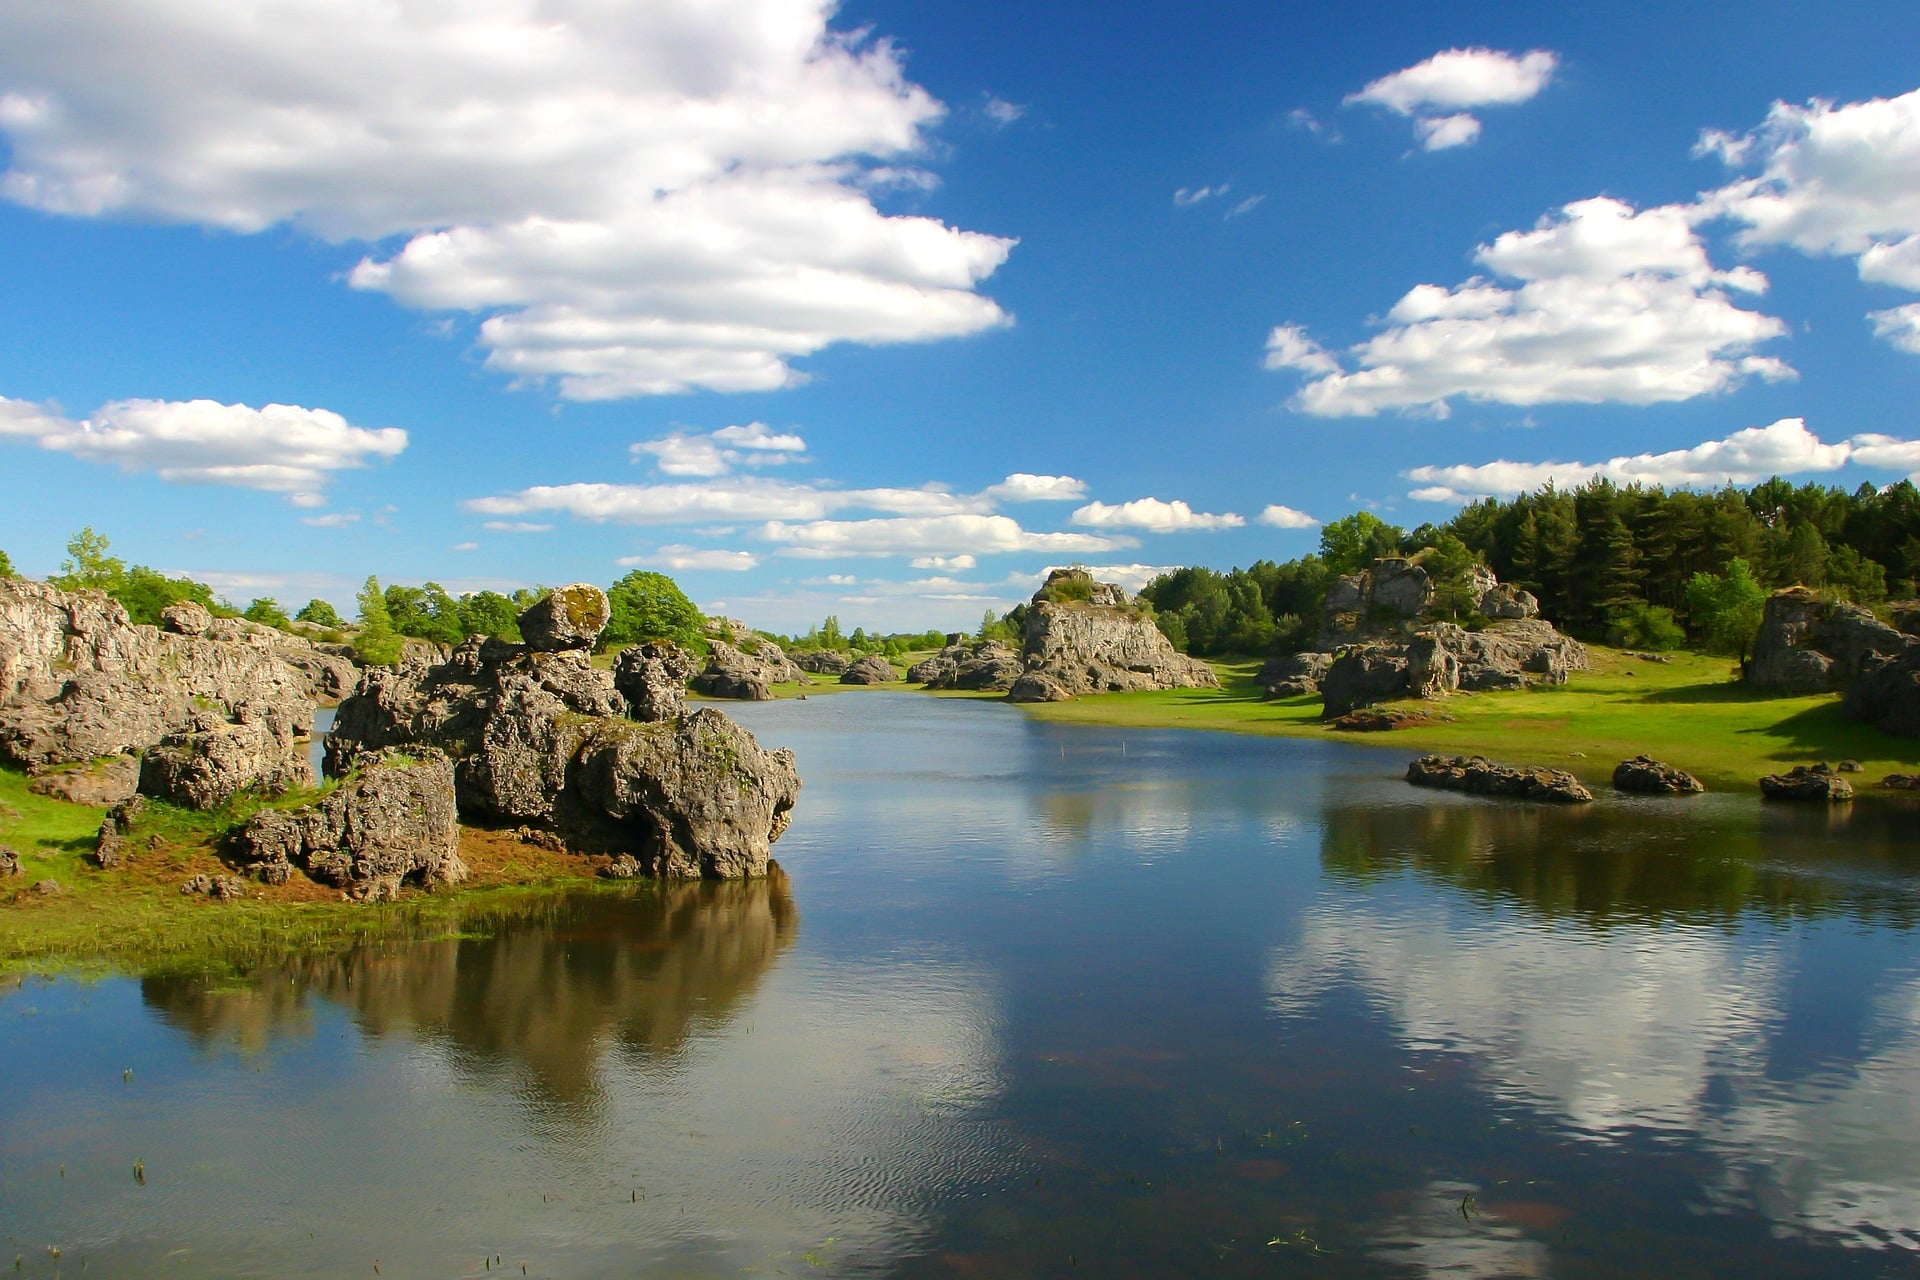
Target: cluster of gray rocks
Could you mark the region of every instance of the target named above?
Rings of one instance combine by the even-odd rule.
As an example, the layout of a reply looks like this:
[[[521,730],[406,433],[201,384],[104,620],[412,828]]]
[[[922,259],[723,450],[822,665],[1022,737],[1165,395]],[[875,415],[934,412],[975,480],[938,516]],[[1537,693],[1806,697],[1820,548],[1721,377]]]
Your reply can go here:
[[[364,901],[392,896],[403,885],[455,884],[468,876],[459,853],[459,820],[517,828],[578,852],[608,855],[647,875],[676,878],[766,875],[771,845],[786,828],[800,789],[793,754],[762,749],[752,735],[713,709],[688,713],[683,697],[695,660],[671,644],[625,649],[612,672],[593,668],[588,654],[610,618],[607,597],[583,583],[549,593],[519,616],[523,644],[476,637],[450,650],[411,644],[395,667],[359,668],[346,647],[319,644],[183,603],[166,609],[161,628],[132,624],[122,606],[104,595],[0,578],[0,761],[29,769],[38,792],[112,807],[102,825],[94,860],[108,868],[133,855],[129,839],[146,797],[200,810],[217,809],[242,792],[281,793],[314,786],[311,727],[318,702],[340,702],[323,767],[340,784],[311,806],[263,809],[233,835],[230,860],[262,881],[282,884],[297,873]],[[183,888],[218,898],[235,896],[230,878],[208,877]]]
[[[1920,737],[1920,606],[1910,602],[1891,611],[1897,626],[1882,621],[1871,610],[1845,602],[1826,600],[1808,588],[1796,587],[1776,592],[1768,598],[1745,676],[1756,687],[1792,695],[1844,691],[1843,713],[1893,734]]]

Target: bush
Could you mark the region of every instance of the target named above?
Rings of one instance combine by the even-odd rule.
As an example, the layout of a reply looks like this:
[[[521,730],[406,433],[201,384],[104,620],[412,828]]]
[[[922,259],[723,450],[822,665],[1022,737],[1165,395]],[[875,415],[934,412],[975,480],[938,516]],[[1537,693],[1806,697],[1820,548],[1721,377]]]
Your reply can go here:
[[[1676,620],[1673,611],[1665,607],[1637,603],[1610,614],[1607,627],[1607,641],[1618,647],[1641,650],[1660,651],[1679,649],[1685,642],[1685,632]]]
[[[241,615],[248,620],[283,630],[290,629],[291,621],[274,598],[269,597],[253,599]]]
[[[658,572],[637,570],[618,580],[609,590],[610,620],[599,641],[601,649],[666,639],[698,652],[706,648],[702,630],[706,619],[672,579]]]
[[[9,558],[5,550],[0,550],[0,578],[9,578],[17,576]]]
[[[325,600],[313,598],[295,614],[296,620],[331,629],[338,629],[345,624],[333,606]]]

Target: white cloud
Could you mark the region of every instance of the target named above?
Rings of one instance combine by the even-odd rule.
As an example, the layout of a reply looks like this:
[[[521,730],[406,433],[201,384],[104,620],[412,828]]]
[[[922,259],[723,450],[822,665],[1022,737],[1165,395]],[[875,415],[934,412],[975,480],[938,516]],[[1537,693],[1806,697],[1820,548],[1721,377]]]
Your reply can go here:
[[[511,533],[541,533],[551,531],[554,527],[551,523],[493,520],[482,523],[488,531]]]
[[[1469,145],[1477,141],[1483,128],[1479,119],[1467,112],[1445,116],[1417,119],[1415,123],[1416,135],[1424,150],[1431,152]]]
[[[1862,280],[1920,290],[1920,89],[1892,99],[1874,99],[1838,106],[1818,99],[1801,106],[1776,101],[1760,129],[1737,137],[1718,131],[1704,132],[1695,153],[1716,155],[1734,166],[1758,165],[1761,172],[1702,197],[1705,210],[1744,224],[1736,239],[1745,248],[1787,245],[1807,254],[1853,256]]]
[[[1415,65],[1376,80],[1345,99],[1346,104],[1372,104],[1415,119],[1416,134],[1427,152],[1472,144],[1478,139],[1482,123],[1466,109],[1524,103],[1538,94],[1550,81],[1558,65],[1557,54],[1539,49],[1520,56],[1484,48],[1449,49]]]
[[[1404,473],[1419,486],[1409,495],[1421,501],[1456,502],[1487,496],[1510,496],[1536,489],[1550,482],[1565,489],[1601,477],[1623,484],[1637,483],[1667,488],[1751,484],[1771,477],[1834,471],[1850,463],[1893,470],[1920,469],[1920,441],[1905,441],[1882,435],[1860,435],[1828,445],[1807,429],[1803,419],[1789,417],[1764,427],[1747,428],[1688,449],[1615,457],[1601,463],[1498,461],[1482,465],[1422,466]]]
[[[1257,523],[1273,527],[1289,529],[1302,529],[1316,527],[1321,523],[1306,513],[1284,505],[1270,504],[1264,508],[1256,519]]]
[[[1313,112],[1303,107],[1298,107],[1289,112],[1286,118],[1289,129],[1305,132],[1314,137],[1328,143],[1340,143],[1344,137],[1336,127],[1319,119]]]
[[[1165,502],[1152,496],[1115,505],[1094,501],[1072,512],[1071,521],[1076,525],[1110,528],[1136,528],[1159,533],[1195,530],[1214,530],[1239,527],[1245,523],[1242,517],[1232,513],[1213,514],[1196,512],[1184,501]]]
[[[1869,313],[1875,334],[1899,349],[1914,354],[1920,354],[1920,304],[1906,304],[1901,306]]]
[[[761,561],[750,552],[698,548],[678,544],[662,545],[651,553],[620,558],[617,562],[621,567],[652,567],[675,571],[702,570],[725,571],[747,571],[757,567]]]
[[[914,557],[910,562],[910,566],[917,569],[933,569],[953,571],[968,571],[977,567],[977,560],[975,556],[968,554],[945,556],[938,555]]]
[[[1026,113],[1026,107],[1009,101],[992,94],[987,94],[982,109],[985,115],[996,125],[1004,128],[1021,118]]]
[[[891,489],[837,490],[811,485],[738,476],[704,483],[637,485],[586,483],[535,486],[511,493],[467,500],[462,508],[476,514],[505,517],[560,511],[588,521],[651,525],[677,524],[703,520],[810,520],[850,507],[913,515],[941,515],[973,510],[978,501],[937,490]]]
[[[1176,190],[1173,197],[1174,205],[1181,207],[1188,207],[1214,197],[1227,195],[1231,188],[1230,184],[1223,183],[1216,186],[1203,186],[1196,188],[1181,188]]]
[[[796,525],[774,520],[763,527],[759,536],[782,547],[782,554],[807,558],[829,558],[843,556],[998,554],[1017,552],[1096,552],[1137,545],[1131,537],[1028,531],[1004,515],[958,514],[947,516],[844,521],[816,520]]]
[[[349,280],[419,309],[485,312],[479,338],[491,367],[520,379],[558,378],[562,395],[586,400],[690,390],[770,390],[802,379],[788,362],[836,342],[924,341],[979,332],[1009,321],[977,288],[1004,261],[1013,241],[875,209],[867,185],[925,176],[895,162],[920,154],[943,107],[905,78],[899,53],[886,42],[830,30],[831,0],[746,0],[722,6],[679,0],[634,7],[577,0],[470,7],[231,0],[215,22],[197,0],[72,0],[0,9],[0,121],[12,158],[0,195],[37,209],[77,216],[142,217],[252,232],[287,224],[334,241],[409,238],[397,252],[368,255]]]
[[[1243,199],[1230,208],[1224,216],[1224,220],[1232,220],[1251,212],[1267,199],[1266,194],[1256,194]]]
[[[362,516],[356,512],[335,512],[319,516],[301,517],[300,522],[311,527],[331,529],[348,527],[359,522]]]
[[[1137,563],[1077,566],[1087,570],[1096,581],[1116,583],[1130,594],[1135,594],[1153,579],[1176,570],[1179,566],[1150,565]],[[1043,583],[1047,573],[1055,568],[1074,567],[1062,564],[1048,566],[1048,570],[1024,578],[1029,592]]]
[[[716,477],[727,474],[736,466],[758,467],[783,464],[803,458],[806,446],[803,438],[796,434],[774,432],[763,423],[730,426],[705,434],[672,433],[663,438],[632,444],[630,454],[637,460],[644,455],[654,457],[656,468],[663,474],[674,476]]]
[[[466,541],[451,545],[450,550],[460,553],[464,553],[478,551],[480,544],[474,541]]]
[[[72,421],[46,407],[0,397],[0,435],[33,439],[43,448],[118,466],[126,473],[153,472],[168,482],[218,484],[284,493],[295,506],[313,507],[325,503],[319,493],[335,471],[365,467],[370,461],[392,459],[407,447],[407,433],[399,428],[356,428],[332,410],[273,404],[257,409],[241,404],[223,405],[211,400],[180,401],[130,400],[110,402],[86,420]]]
[[[982,496],[988,500],[1011,502],[1052,501],[1077,501],[1086,495],[1087,487],[1085,482],[1071,477],[1022,473],[1012,473],[1002,482],[984,490]]]
[[[1567,205],[1528,231],[1511,231],[1480,247],[1474,260],[1497,276],[1519,282],[1511,288],[1477,276],[1452,289],[1426,284],[1415,286],[1390,310],[1384,331],[1349,351],[1355,372],[1324,368],[1322,350],[1294,325],[1277,327],[1269,337],[1267,366],[1300,368],[1312,375],[1292,404],[1316,416],[1372,416],[1386,409],[1419,409],[1445,418],[1450,397],[1525,406],[1549,403],[1662,403],[1725,391],[1752,375],[1772,380],[1794,376],[1784,361],[1754,354],[1754,347],[1787,333],[1780,320],[1736,306],[1728,293],[1764,291],[1766,278],[1750,268],[1715,270],[1692,226],[1697,210],[1670,205],[1638,212],[1613,198],[1595,198]]]

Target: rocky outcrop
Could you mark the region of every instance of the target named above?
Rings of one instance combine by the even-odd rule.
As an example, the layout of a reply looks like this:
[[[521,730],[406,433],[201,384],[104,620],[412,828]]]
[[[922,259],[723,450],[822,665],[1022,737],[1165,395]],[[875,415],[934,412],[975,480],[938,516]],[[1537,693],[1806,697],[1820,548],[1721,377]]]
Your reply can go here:
[[[1862,660],[1860,671],[1849,687],[1842,704],[1843,713],[1851,718],[1872,724],[1888,733],[1909,737],[1920,737],[1920,645],[1915,645],[1897,656],[1889,658],[1872,656]]]
[[[1275,658],[1264,665],[1256,678],[1263,689],[1263,697],[1268,700],[1303,696],[1319,692],[1321,683],[1334,661],[1334,654],[1316,651],[1302,651]]]
[[[291,810],[263,810],[247,822],[236,839],[236,859],[268,884],[284,884],[297,869],[317,881],[343,889],[354,900],[391,899],[404,883],[429,888],[463,882],[469,873],[458,852],[459,839],[453,762],[440,750],[416,747],[409,751],[389,747],[360,756],[352,776],[318,803]]]
[[[844,674],[852,664],[851,656],[843,652],[830,649],[800,651],[791,657],[794,664],[806,672],[836,676]]]
[[[0,578],[0,760],[22,767],[75,762],[145,750],[170,734],[192,731],[202,711],[230,718],[244,701],[272,704],[304,733],[317,697],[327,698],[354,670],[341,652],[238,619],[207,619],[201,633],[190,633],[206,610],[174,608],[176,631],[132,624],[121,604],[98,592],[65,592],[43,582]]]
[[[1883,623],[1868,608],[1824,599],[1806,587],[1793,587],[1776,592],[1767,599],[1745,679],[1756,687],[1797,695],[1843,690],[1871,660],[1886,660],[1920,644],[1920,640]]]
[[[0,879],[19,877],[22,873],[20,857],[17,851],[8,846],[0,845]]]
[[[258,789],[275,794],[316,784],[304,724],[292,721],[285,706],[251,699],[235,708],[231,719],[209,711],[197,711],[190,728],[166,736],[146,751],[140,762],[139,792],[196,810],[216,809],[243,790]]]
[[[1483,631],[1469,631],[1450,623],[1434,624],[1402,643],[1384,641],[1347,647],[1333,661],[1319,681],[1324,717],[1330,719],[1370,703],[1407,697],[1436,698],[1458,691],[1474,692],[1565,684],[1570,671],[1588,669],[1590,659],[1585,646],[1557,631],[1551,624],[1536,619],[1493,624]]]
[[[1024,672],[1024,665],[1018,652],[997,640],[962,640],[948,645],[932,656],[909,668],[906,675],[908,681],[923,684],[927,689],[1007,692]]]
[[[899,677],[890,662],[883,656],[876,654],[869,654],[852,663],[848,670],[839,677],[839,683],[853,685],[877,685],[893,681]]]
[[[807,683],[807,673],[792,662],[778,645],[761,639],[752,653],[721,640],[713,640],[707,665],[690,683],[695,691],[709,697],[739,700],[766,700],[772,697],[771,686],[780,683]]]
[[[1429,755],[1413,761],[1408,767],[1407,780],[1415,785],[1468,792],[1474,794],[1521,798],[1557,803],[1587,803],[1593,801],[1593,794],[1568,772],[1539,766],[1518,768],[1500,765],[1480,756],[1472,757]]]
[[[1317,649],[1328,653],[1343,645],[1402,634],[1428,617],[1437,602],[1435,584],[1417,559],[1388,557],[1376,560],[1370,569],[1333,579],[1324,601]],[[1491,571],[1477,564],[1469,573],[1465,605],[1486,618],[1497,621],[1520,621],[1537,617],[1539,604],[1529,592],[1499,583]]]
[[[1012,701],[1054,701],[1094,693],[1193,687],[1219,688],[1218,677],[1205,662],[1178,653],[1147,614],[1128,604],[1123,589],[1112,583],[1095,583],[1084,569],[1055,570],[1034,597],[1028,611],[1022,657],[1025,670],[1008,691]]]
[[[524,644],[532,652],[554,652],[591,649],[610,619],[610,603],[605,593],[594,585],[578,583],[549,592],[520,615],[518,622]]]
[[[227,902],[237,901],[245,897],[247,889],[246,882],[238,877],[200,873],[191,877],[180,885],[180,893],[184,896],[205,896],[216,901]]]
[[[1348,732],[1383,732],[1453,722],[1454,716],[1422,709],[1362,707],[1327,722],[1327,728]]]
[[[1827,802],[1850,801],[1855,794],[1849,781],[1833,772],[1823,763],[1810,766],[1796,766],[1785,774],[1767,775],[1759,779],[1759,786],[1763,796],[1772,799]]]
[[[197,637],[206,634],[214,620],[210,611],[195,601],[182,601],[165,607],[161,613],[161,626],[163,630],[175,634]]]
[[[1879,785],[1883,788],[1902,790],[1920,790],[1920,774],[1910,774],[1894,773],[1884,776]]]
[[[650,722],[669,720],[683,713],[687,681],[700,667],[693,655],[672,642],[662,641],[631,646],[621,651],[616,659],[613,674],[615,688],[627,702],[629,716],[637,721]]]
[[[129,857],[128,841],[135,821],[145,805],[144,797],[136,795],[110,809],[98,829],[95,848],[90,855],[95,865],[103,869],[111,869],[122,864]]]
[[[34,793],[78,804],[107,807],[123,802],[137,793],[141,764],[138,755],[122,754],[94,763],[75,766],[37,766],[30,771],[28,789]]]
[[[1612,780],[1614,788],[1621,791],[1644,794],[1697,794],[1705,791],[1704,786],[1692,775],[1642,754],[1621,763],[1615,769]]]
[[[628,702],[609,673],[595,669],[582,648],[546,653],[504,643],[468,641],[441,664],[410,655],[395,667],[370,669],[357,693],[342,704],[327,746],[326,772],[340,777],[368,753],[386,747],[436,746],[451,756],[458,809],[472,821],[562,831],[570,848],[631,856],[651,875],[721,877],[765,874],[770,845],[784,831],[800,788],[792,752],[763,750],[749,733],[712,709],[642,723],[626,718]]]

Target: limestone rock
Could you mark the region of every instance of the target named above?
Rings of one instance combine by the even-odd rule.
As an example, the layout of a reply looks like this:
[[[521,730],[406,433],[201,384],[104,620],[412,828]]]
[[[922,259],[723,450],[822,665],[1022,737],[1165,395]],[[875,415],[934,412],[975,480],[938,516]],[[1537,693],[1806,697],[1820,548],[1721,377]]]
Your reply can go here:
[[[1452,722],[1454,716],[1422,709],[1362,707],[1329,721],[1327,727],[1338,731],[1357,732],[1380,732]]]
[[[519,615],[518,625],[527,648],[534,652],[556,652],[566,650],[590,650],[610,620],[610,604],[604,591],[591,584],[577,583],[550,592]]]
[[[1853,788],[1847,780],[1820,764],[1812,766],[1796,766],[1787,773],[1763,776],[1758,783],[1764,797],[1775,799],[1815,801],[1850,801],[1854,796]]]
[[[1873,656],[1863,660],[1858,674],[1848,689],[1842,704],[1843,713],[1851,718],[1873,724],[1885,732],[1908,737],[1920,737],[1920,644],[1892,658]]]
[[[907,681],[919,683],[930,689],[1008,692],[1025,671],[1019,653],[999,641],[963,639],[948,645],[937,653],[910,668],[906,676]]]
[[[1276,658],[1264,665],[1256,678],[1263,688],[1263,699],[1270,700],[1302,696],[1319,691],[1321,683],[1335,660],[1333,654],[1314,651],[1302,651]]]
[[[1346,648],[1320,679],[1324,718],[1336,718],[1361,705],[1403,697],[1439,698],[1455,691],[1477,692],[1565,684],[1571,671],[1588,669],[1591,661],[1585,646],[1557,631],[1550,623],[1533,619],[1495,624],[1475,633],[1450,623],[1435,623],[1403,642],[1381,641]]]
[[[854,662],[839,678],[839,683],[853,685],[873,685],[886,683],[896,680],[898,676],[890,662],[883,655],[869,654]]]
[[[833,649],[818,649],[796,653],[792,657],[793,662],[804,671],[835,676],[842,675],[853,663],[848,654]]]
[[[687,683],[699,668],[694,655],[668,640],[630,646],[622,650],[616,659],[613,676],[614,686],[626,700],[631,718],[645,722],[667,720],[683,713]]]
[[[197,637],[206,634],[213,621],[213,614],[202,605],[193,601],[181,601],[163,608],[161,615],[161,626],[165,631],[181,635]]]
[[[1910,774],[1894,773],[1884,776],[1879,785],[1883,788],[1905,790],[1920,790],[1920,774]]]
[[[137,794],[110,809],[103,820],[96,837],[96,846],[90,856],[93,863],[103,869],[110,869],[121,865],[127,857],[127,840],[135,821],[145,805],[145,798]]]
[[[1692,775],[1642,754],[1621,763],[1615,769],[1612,781],[1616,790],[1647,794],[1695,794],[1704,792],[1704,786]]]
[[[106,807],[121,803],[137,793],[141,764],[139,757],[132,754],[121,754],[100,762],[68,768],[52,768],[40,766],[30,770],[28,789],[34,793],[78,804]]]
[[[1894,658],[1920,642],[1880,621],[1869,609],[1842,602],[1824,600],[1807,587],[1794,587],[1775,592],[1766,602],[1747,674],[1747,681],[1756,687],[1799,695],[1844,689],[1870,660]]]
[[[1025,671],[1008,690],[1011,701],[1047,701],[1093,693],[1195,687],[1219,688],[1218,678],[1208,664],[1177,652],[1148,615],[1133,608],[1117,584],[1093,583],[1084,570],[1056,570],[1033,598],[1028,611],[1022,655]],[[1088,594],[1088,599],[1056,598],[1067,595]]]
[[[250,819],[237,837],[238,859],[270,883],[284,883],[296,867],[316,880],[347,890],[356,901],[390,898],[404,882],[429,887],[464,882],[469,872],[460,858],[453,763],[443,752],[430,748],[376,750],[360,758],[355,775],[317,803],[292,810],[263,810]]]
[[[623,853],[613,858],[600,874],[605,878],[616,879],[633,879],[643,874],[639,861],[631,855]]]
[[[17,851],[8,846],[0,845],[0,879],[16,877],[22,874],[20,856]]]
[[[33,892],[37,895],[45,897],[58,896],[63,892],[63,888],[57,880],[49,878],[36,882],[33,887]]]
[[[1463,791],[1475,794],[1514,797],[1558,803],[1589,803],[1595,797],[1567,771],[1536,766],[1516,768],[1497,764],[1483,757],[1426,755],[1409,764],[1407,779],[1415,785]]]
[[[247,890],[246,882],[238,877],[200,873],[179,885],[183,896],[201,895],[223,902],[237,901],[245,897]]]
[[[1539,605],[1536,597],[1524,589],[1495,583],[1481,591],[1478,601],[1479,612],[1487,618],[1495,620],[1524,620],[1536,618],[1539,613]]]
[[[1320,683],[1324,719],[1334,719],[1364,705],[1408,696],[1408,658],[1384,646],[1358,646],[1347,650],[1332,662]]]
[[[256,788],[275,793],[316,784],[308,744],[307,725],[294,723],[280,705],[262,701],[241,702],[230,722],[204,712],[190,729],[168,735],[146,752],[140,763],[139,791],[199,811],[218,807],[243,790]]]
[[[739,700],[766,700],[772,698],[771,685],[778,683],[807,683],[806,673],[792,662],[777,645],[764,641],[752,653],[717,640],[712,642],[707,666],[692,680],[692,689],[706,696]]]

